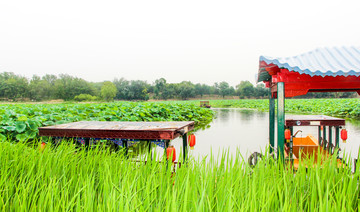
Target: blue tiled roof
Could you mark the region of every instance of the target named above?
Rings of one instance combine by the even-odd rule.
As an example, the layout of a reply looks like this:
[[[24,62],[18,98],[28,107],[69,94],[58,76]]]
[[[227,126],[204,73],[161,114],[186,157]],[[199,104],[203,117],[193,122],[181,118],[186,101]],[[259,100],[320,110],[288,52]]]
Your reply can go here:
[[[333,48],[320,48],[313,51],[302,54],[294,57],[276,58],[268,57],[264,56],[260,56],[260,62],[263,61],[268,64],[272,63],[276,65],[280,68],[285,68],[290,71],[294,71],[303,74],[307,74],[313,76],[360,76],[360,47],[341,47],[339,48],[335,47]]]

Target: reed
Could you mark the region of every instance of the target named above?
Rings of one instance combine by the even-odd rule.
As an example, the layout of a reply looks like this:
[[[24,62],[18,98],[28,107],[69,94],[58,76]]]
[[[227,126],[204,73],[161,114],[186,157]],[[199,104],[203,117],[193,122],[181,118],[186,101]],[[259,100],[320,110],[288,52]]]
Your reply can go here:
[[[302,166],[295,172],[287,166],[269,157],[259,162],[254,168],[250,168],[239,155],[233,156],[225,151],[218,157],[200,160],[190,160],[174,171],[171,164],[154,161],[142,162],[137,163],[125,158],[121,152],[113,152],[106,148],[99,146],[87,151],[75,148],[72,144],[62,144],[55,149],[48,146],[43,150],[25,143],[6,142],[0,142],[0,210],[5,211],[67,211],[71,210],[88,211],[266,211],[357,211],[359,207],[359,172],[352,173],[349,167],[337,168],[334,157],[330,158],[320,166]],[[161,155],[156,158],[161,159]]]

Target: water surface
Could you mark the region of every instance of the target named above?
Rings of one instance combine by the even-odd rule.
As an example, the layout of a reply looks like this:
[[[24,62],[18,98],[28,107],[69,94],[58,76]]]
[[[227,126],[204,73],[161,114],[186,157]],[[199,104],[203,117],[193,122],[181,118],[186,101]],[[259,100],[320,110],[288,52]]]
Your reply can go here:
[[[264,152],[269,142],[269,116],[267,112],[260,112],[255,110],[235,109],[212,109],[217,113],[216,117],[211,124],[209,128],[195,132],[197,142],[194,150],[189,151],[192,156],[196,158],[202,158],[211,154],[215,156],[222,153],[224,150],[228,150],[230,154],[236,155],[235,154],[240,153],[246,160],[250,154],[256,151],[259,152]],[[360,142],[360,121],[354,120],[346,120],[346,128],[348,131],[348,141],[345,143],[340,142],[340,148],[354,158],[357,158]],[[298,137],[304,137],[312,133],[317,139],[317,127],[302,127]],[[179,154],[182,146],[182,140],[178,138],[173,141],[172,142]],[[294,130],[298,130],[296,127]]]

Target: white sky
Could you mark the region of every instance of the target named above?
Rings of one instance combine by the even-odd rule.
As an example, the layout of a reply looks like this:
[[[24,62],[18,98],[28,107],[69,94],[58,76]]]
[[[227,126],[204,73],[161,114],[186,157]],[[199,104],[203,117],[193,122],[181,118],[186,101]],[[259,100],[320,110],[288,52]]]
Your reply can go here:
[[[46,74],[68,74],[95,82],[124,77],[129,80],[145,80],[150,83],[161,77],[172,83],[187,80],[197,83],[205,83],[211,85],[215,82],[226,81],[234,86],[244,79],[254,83],[258,68],[259,55],[265,55],[275,57],[292,56],[326,46],[360,46],[360,1],[303,0],[299,1],[284,0],[248,1],[200,1],[194,0],[170,1],[148,0],[144,1],[128,0],[109,1],[71,0],[54,1],[50,0],[0,0],[0,72],[8,71],[30,78],[35,74],[42,76]]]

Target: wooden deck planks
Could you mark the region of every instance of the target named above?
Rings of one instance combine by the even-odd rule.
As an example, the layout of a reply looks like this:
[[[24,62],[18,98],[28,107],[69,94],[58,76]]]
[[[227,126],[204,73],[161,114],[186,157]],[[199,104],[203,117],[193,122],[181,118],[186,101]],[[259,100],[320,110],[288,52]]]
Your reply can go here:
[[[286,116],[285,125],[288,126],[344,126],[345,124],[345,120],[340,118],[333,117],[322,115],[288,115],[290,116]]]
[[[182,133],[186,133],[194,128],[194,121],[176,122],[114,122],[92,121],[79,121],[81,122],[76,122],[51,126],[43,127],[39,127],[39,132],[40,136],[67,137],[79,137],[102,138],[112,138],[145,139],[167,139],[171,140],[177,137]],[[184,132],[180,132],[181,129]]]

